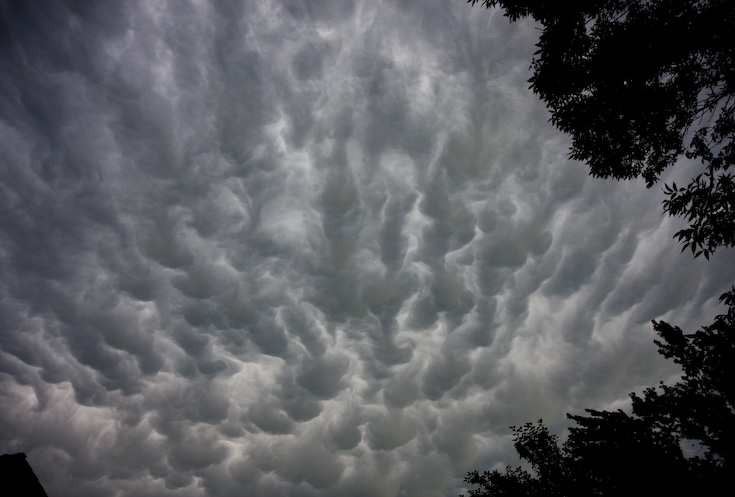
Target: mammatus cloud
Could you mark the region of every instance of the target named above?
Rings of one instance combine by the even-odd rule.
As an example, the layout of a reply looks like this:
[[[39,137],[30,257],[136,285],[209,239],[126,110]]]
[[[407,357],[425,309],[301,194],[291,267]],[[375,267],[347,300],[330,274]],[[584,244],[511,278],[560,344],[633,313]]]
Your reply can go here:
[[[466,471],[514,462],[507,426],[542,417],[560,427],[564,412],[621,402],[628,392],[677,373],[655,353],[649,321],[663,317],[692,330],[717,311],[716,297],[732,283],[733,263],[724,251],[711,262],[692,261],[670,240],[677,226],[660,215],[660,194],[639,184],[591,180],[582,165],[566,161],[567,139],[549,126],[546,111],[527,89],[528,66],[537,33],[535,27],[457,2],[287,2],[16,2],[3,4],[0,50],[0,406],[2,452],[25,452],[49,495],[320,495],[393,496],[457,494]]]

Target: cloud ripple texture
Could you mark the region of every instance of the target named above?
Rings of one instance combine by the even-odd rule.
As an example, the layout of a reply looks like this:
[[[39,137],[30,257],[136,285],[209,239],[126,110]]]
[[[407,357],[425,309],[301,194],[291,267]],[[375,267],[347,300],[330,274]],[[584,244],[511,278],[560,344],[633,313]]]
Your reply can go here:
[[[24,452],[50,496],[446,496],[459,494],[466,471],[516,464],[508,426],[542,418],[561,432],[564,412],[624,405],[627,392],[676,376],[676,369],[657,355],[649,320],[665,318],[691,329],[710,320],[735,271],[732,258],[724,251],[707,264],[681,253],[671,237],[679,225],[661,216],[661,192],[638,183],[592,180],[583,165],[566,160],[568,139],[549,125],[547,111],[528,90],[529,66],[539,31],[530,23],[509,24],[501,14],[452,1],[261,0],[257,1],[54,1],[0,2],[0,452]]]

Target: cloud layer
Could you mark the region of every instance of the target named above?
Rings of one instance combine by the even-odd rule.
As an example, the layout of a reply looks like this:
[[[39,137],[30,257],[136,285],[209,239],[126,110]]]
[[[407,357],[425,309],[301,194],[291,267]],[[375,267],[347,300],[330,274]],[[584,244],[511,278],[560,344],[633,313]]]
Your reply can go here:
[[[526,87],[537,30],[529,23],[510,24],[497,12],[471,8],[460,1],[388,1],[110,2],[7,2],[0,6],[0,331],[0,451],[25,451],[49,495],[108,496],[352,495],[377,496],[456,495],[468,470],[515,462],[507,426],[541,418],[561,426],[565,411],[620,403],[630,391],[677,374],[655,351],[649,321],[663,317],[690,329],[709,321],[735,270],[731,254],[723,251],[711,262],[690,260],[671,239],[677,225],[661,216],[660,192],[638,184],[590,179],[583,165],[566,161],[567,140],[547,123],[548,114]]]

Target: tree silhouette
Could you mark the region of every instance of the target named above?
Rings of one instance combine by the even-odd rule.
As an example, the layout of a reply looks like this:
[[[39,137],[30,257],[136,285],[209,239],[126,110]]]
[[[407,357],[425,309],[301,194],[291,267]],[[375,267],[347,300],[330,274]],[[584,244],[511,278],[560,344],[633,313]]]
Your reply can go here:
[[[683,370],[682,380],[671,387],[663,384],[656,388],[648,388],[642,397],[632,394],[633,412],[651,421],[657,430],[669,430],[678,437],[704,449],[704,463],[732,470],[735,453],[735,287],[720,297],[728,306],[728,312],[717,317],[713,323],[690,335],[684,334],[681,329],[664,322],[654,322],[654,328],[664,341],[656,341],[661,354],[679,364]]]
[[[691,225],[680,231],[675,235],[695,256],[702,255],[708,258],[718,247],[735,245],[735,184],[728,170],[735,162],[735,97],[735,3],[730,0],[468,0],[472,5],[479,3],[487,8],[501,6],[511,21],[530,16],[543,26],[532,65],[531,89],[545,102],[551,113],[551,122],[572,138],[570,157],[587,163],[593,176],[621,179],[644,178],[648,187],[654,186],[662,172],[683,156],[701,162],[703,171],[685,187],[665,186],[664,210],[671,215],[684,217]]]
[[[530,463],[533,474],[521,468],[506,468],[505,472],[470,472],[464,481],[479,488],[468,491],[471,496],[506,496],[669,495],[720,494],[732,475],[735,441],[735,288],[720,297],[728,307],[728,312],[717,317],[713,323],[692,334],[684,334],[681,329],[664,322],[654,322],[654,328],[662,340],[656,342],[662,355],[681,365],[684,372],[681,380],[672,386],[664,385],[646,390],[642,398],[632,393],[632,412],[587,410],[587,415],[567,415],[575,423],[561,447],[540,420],[536,425],[528,423],[519,428],[513,427],[515,447],[520,457]]]
[[[511,21],[529,16],[541,24],[542,32],[532,64],[531,88],[549,107],[552,123],[572,137],[570,157],[587,163],[593,176],[620,179],[643,178],[649,188],[657,182],[662,172],[683,157],[701,162],[703,169],[687,186],[665,185],[664,212],[687,219],[690,226],[674,235],[696,256],[709,257],[718,247],[735,245],[735,183],[729,169],[735,162],[735,64],[735,2],[728,0],[467,0],[472,4],[502,7]],[[664,322],[653,322],[660,354],[682,366],[683,374],[679,383],[646,389],[642,396],[632,393],[632,412],[587,410],[587,415],[567,415],[575,423],[563,444],[540,422],[513,428],[516,452],[530,464],[531,471],[508,467],[503,471],[470,472],[464,481],[478,488],[469,491],[470,496],[515,496],[660,495],[722,494],[732,472],[735,447],[735,287],[721,297],[729,311],[692,335]]]

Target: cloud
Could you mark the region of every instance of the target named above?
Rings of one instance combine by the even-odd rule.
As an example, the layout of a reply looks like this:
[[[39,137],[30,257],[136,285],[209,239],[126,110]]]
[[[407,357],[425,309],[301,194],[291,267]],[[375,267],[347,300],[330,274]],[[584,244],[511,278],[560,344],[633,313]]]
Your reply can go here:
[[[0,413],[2,452],[24,452],[50,495],[367,495],[457,495],[465,472],[515,461],[507,427],[542,417],[562,429],[564,412],[618,403],[629,392],[677,373],[655,353],[649,321],[664,318],[691,330],[717,313],[716,297],[731,283],[734,265],[726,251],[711,262],[690,260],[671,239],[678,226],[661,216],[659,193],[640,184],[592,180],[583,165],[566,160],[567,139],[549,125],[546,110],[526,88],[536,31],[531,23],[510,24],[499,13],[441,1],[362,2],[318,1],[137,3],[99,0],[79,8],[66,2],[18,2],[0,7],[6,28],[0,40]]]

